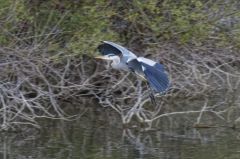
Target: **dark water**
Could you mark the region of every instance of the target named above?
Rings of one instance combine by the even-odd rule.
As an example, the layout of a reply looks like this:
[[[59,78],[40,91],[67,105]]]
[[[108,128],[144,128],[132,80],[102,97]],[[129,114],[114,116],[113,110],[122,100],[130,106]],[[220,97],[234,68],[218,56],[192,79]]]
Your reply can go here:
[[[90,117],[83,116],[79,120],[68,122],[46,120],[40,131],[33,130],[29,129],[23,133],[1,133],[1,138],[0,159],[84,159],[129,159],[133,158],[140,159],[153,159],[157,158],[162,159],[240,159],[240,130],[234,130],[230,128],[223,127],[204,129],[197,129],[182,126],[177,128],[165,127],[157,130],[145,131],[141,128],[137,127],[126,129],[117,121],[111,120],[101,117],[97,114],[94,114]]]

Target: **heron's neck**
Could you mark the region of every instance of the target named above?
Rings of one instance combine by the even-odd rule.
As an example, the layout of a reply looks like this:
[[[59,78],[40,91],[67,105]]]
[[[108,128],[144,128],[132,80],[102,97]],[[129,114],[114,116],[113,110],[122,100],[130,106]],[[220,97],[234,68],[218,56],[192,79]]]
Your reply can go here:
[[[118,67],[120,63],[120,58],[118,56],[114,56],[112,59],[112,61],[111,66],[116,69],[118,69]]]

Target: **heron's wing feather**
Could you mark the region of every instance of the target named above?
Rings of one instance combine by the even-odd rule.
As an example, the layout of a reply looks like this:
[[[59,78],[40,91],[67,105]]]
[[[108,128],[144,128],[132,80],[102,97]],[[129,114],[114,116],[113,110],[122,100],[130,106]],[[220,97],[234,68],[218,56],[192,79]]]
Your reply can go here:
[[[152,66],[160,71],[165,71],[164,66],[163,65],[149,59],[142,57],[138,57],[138,61],[142,62],[151,66]]]
[[[113,46],[109,44],[105,43],[101,44],[98,46],[98,48],[99,52],[103,55],[114,54],[118,56],[122,56],[122,54],[120,50]]]
[[[103,40],[104,44],[109,45],[120,51],[120,52],[122,55],[123,56],[128,56],[130,58],[137,58],[137,56],[133,53],[127,49],[122,46],[112,42],[108,41],[104,41]]]
[[[131,60],[127,63],[130,70],[131,70],[142,77],[144,77],[148,82],[151,88],[153,88],[154,91],[161,93],[165,92],[168,89],[169,85],[169,81],[168,76],[165,71],[163,65],[160,64],[148,59],[145,59],[145,60],[137,58],[138,59],[133,59]],[[150,61],[147,61],[148,60]]]
[[[155,68],[160,71],[164,72],[165,70],[163,65],[158,63],[157,62],[154,66],[154,68]]]
[[[129,69],[135,73],[139,75],[143,75],[142,65],[141,62],[140,62],[136,59],[132,59],[133,60],[129,60],[127,63]]]
[[[143,71],[147,80],[152,88],[157,92],[162,93],[163,93],[167,90],[169,86],[169,82],[168,75],[166,74],[164,70],[160,69],[159,70],[157,65],[157,68],[154,64],[154,66],[151,66],[145,63],[141,62],[142,63]]]

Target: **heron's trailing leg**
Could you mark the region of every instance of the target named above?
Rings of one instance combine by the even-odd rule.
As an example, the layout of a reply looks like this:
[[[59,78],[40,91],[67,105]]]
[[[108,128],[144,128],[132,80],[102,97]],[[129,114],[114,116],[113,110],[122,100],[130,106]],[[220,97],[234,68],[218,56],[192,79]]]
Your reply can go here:
[[[153,105],[156,106],[157,106],[155,98],[152,92],[151,92],[149,96]]]
[[[147,83],[147,85],[150,89],[150,93],[149,96],[151,101],[154,106],[157,106],[156,100],[154,94],[154,90],[152,90],[152,89],[149,85],[149,83]]]

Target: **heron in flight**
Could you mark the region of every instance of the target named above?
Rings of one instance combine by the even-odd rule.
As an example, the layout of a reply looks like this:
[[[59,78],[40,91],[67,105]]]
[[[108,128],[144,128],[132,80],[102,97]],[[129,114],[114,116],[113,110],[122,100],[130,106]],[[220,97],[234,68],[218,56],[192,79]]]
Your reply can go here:
[[[151,92],[150,97],[152,102],[156,105],[155,99],[154,98],[154,94],[157,93],[163,94],[162,93],[166,92],[169,87],[169,79],[163,65],[147,58],[142,57],[138,57],[133,53],[124,47],[112,42],[108,41],[103,41],[103,43],[98,46],[98,49],[102,56],[98,56],[95,58],[100,59],[108,60],[112,61],[111,66],[115,69],[130,71],[144,78],[147,82],[151,90]]]

